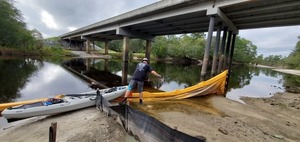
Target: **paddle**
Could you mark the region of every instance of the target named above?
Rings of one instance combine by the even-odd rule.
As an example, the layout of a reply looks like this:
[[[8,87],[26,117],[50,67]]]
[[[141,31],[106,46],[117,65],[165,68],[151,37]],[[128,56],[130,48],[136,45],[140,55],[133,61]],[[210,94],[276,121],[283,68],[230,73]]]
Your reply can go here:
[[[96,94],[66,94],[63,96],[96,96]]]

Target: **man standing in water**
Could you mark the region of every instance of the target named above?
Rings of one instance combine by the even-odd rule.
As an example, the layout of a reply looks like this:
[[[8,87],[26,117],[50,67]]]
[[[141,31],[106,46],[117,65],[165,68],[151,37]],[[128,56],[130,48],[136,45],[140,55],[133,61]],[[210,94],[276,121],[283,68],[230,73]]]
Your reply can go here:
[[[139,95],[140,100],[139,102],[141,106],[143,103],[143,90],[144,80],[145,80],[147,75],[149,72],[156,76],[161,78],[161,75],[159,74],[155,71],[152,68],[149,64],[149,62],[147,58],[143,58],[142,62],[138,63],[136,67],[136,69],[131,80],[129,84],[123,100],[119,103],[121,105],[126,104],[127,99],[129,95],[130,94],[131,94],[133,89],[136,87],[137,87]]]

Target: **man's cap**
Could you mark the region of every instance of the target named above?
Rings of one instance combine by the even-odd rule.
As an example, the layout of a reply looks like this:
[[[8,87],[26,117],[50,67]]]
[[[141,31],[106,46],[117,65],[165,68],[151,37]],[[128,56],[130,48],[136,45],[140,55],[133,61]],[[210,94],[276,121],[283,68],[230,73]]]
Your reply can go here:
[[[142,58],[144,59],[141,61],[145,61],[149,62],[150,61],[146,58]]]

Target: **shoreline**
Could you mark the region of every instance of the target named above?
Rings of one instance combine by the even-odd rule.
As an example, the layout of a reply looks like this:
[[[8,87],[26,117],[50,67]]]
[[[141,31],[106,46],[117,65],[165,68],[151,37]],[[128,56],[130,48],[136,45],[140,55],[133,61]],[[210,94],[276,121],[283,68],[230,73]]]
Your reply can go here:
[[[274,67],[270,66],[262,65],[257,64],[259,65],[251,65],[249,66],[264,68],[268,68],[273,70],[276,71],[284,73],[289,74],[300,76],[300,70],[292,69],[286,69]]]
[[[273,70],[284,73],[295,75],[300,76],[300,70],[287,69],[283,69],[273,68],[275,69],[271,69]]]
[[[201,136],[206,137],[207,141],[244,141],[248,142],[255,141],[261,142],[268,141],[299,141],[300,125],[300,114],[298,113],[300,109],[300,94],[286,93],[277,93],[270,98],[257,98],[243,97],[244,104],[219,96],[209,96],[177,101],[145,102],[143,106],[137,105],[133,105],[133,107],[159,120],[172,128],[188,134],[192,136]],[[95,107],[88,108],[57,115],[45,117],[34,117],[20,124],[14,125],[0,131],[0,142],[7,142],[14,141],[19,142],[23,141],[34,142],[44,141],[48,139],[49,129],[52,122],[57,122],[58,126],[57,135],[57,142],[74,141],[96,141],[94,142],[111,141],[121,142],[128,141],[135,141],[133,137],[129,136],[121,126],[113,118],[109,117],[95,109]],[[179,123],[177,119],[184,120]]]
[[[21,123],[10,126],[8,128],[0,130],[0,142],[12,142],[10,141],[18,142],[25,142],[23,141],[34,142],[47,141],[49,137],[49,128],[52,122],[57,122],[57,135],[56,140],[57,142],[74,141],[82,142],[87,141],[93,141],[98,142],[107,141],[107,142],[111,141],[120,142],[129,141],[131,139],[117,122],[99,111],[94,107],[91,107],[83,109],[51,116],[47,116],[35,117],[25,120]]]

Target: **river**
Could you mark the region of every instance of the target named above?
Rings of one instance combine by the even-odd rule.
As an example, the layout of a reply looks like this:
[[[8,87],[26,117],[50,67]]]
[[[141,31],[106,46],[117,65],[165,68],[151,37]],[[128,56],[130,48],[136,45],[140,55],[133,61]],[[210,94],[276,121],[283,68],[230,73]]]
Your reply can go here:
[[[102,84],[109,87],[126,84],[129,80],[134,71],[137,62],[130,62],[126,64],[119,60],[95,59],[96,58],[86,59],[44,59],[22,58],[0,58],[0,82],[1,86],[0,91],[0,103],[25,100],[48,97],[52,97],[59,94],[77,93],[91,91],[92,89],[88,87],[90,82],[86,81],[71,71],[75,71],[79,74],[83,74],[91,78],[96,80]],[[300,88],[300,77],[298,76],[281,73],[267,68],[258,68],[246,66],[241,66],[237,67],[233,67],[233,71],[231,75],[228,91],[226,95],[227,98],[243,103],[239,98],[244,96],[251,97],[271,97],[274,93],[279,92],[292,91]],[[146,88],[155,90],[168,91],[185,88],[199,83],[201,66],[194,65],[186,66],[162,63],[152,63],[151,66],[165,78],[163,82],[150,74]],[[0,128],[8,124],[6,120],[0,116]]]

